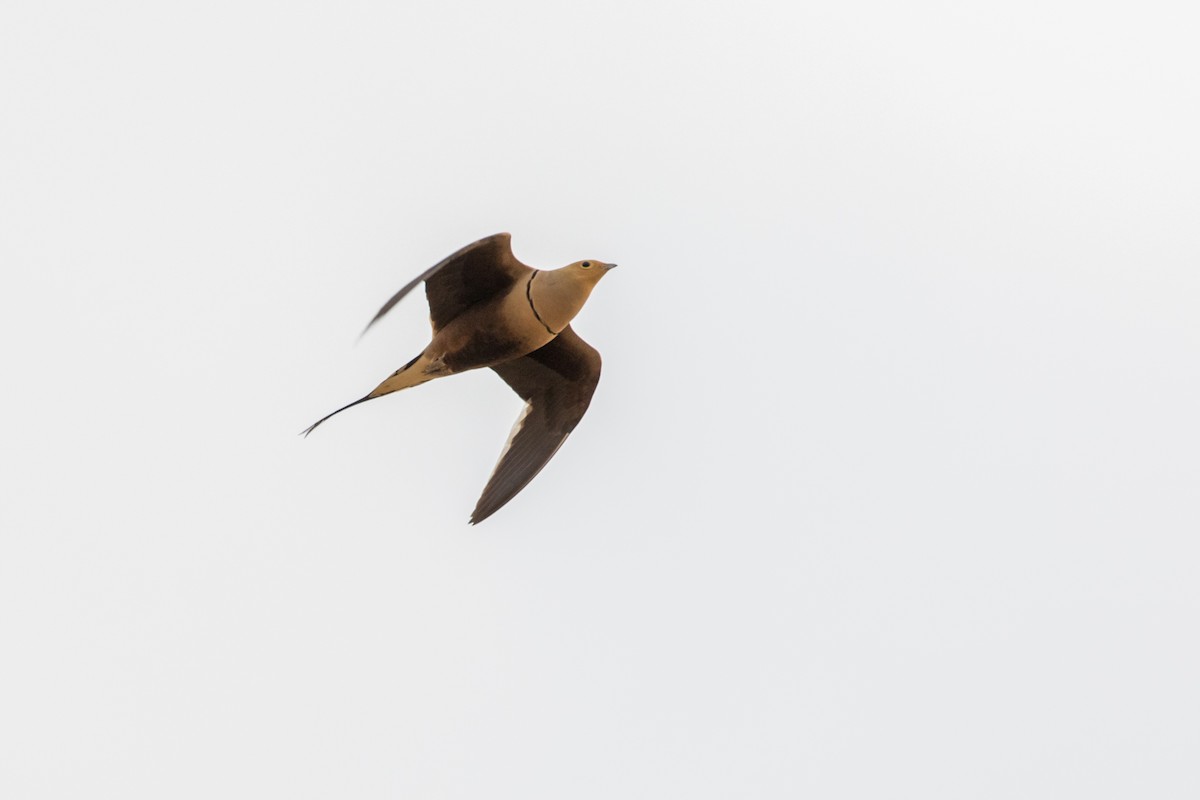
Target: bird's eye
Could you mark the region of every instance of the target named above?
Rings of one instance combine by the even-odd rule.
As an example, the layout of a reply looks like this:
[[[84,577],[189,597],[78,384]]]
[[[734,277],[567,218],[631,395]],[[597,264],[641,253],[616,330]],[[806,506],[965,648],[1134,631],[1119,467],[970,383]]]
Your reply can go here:
[[[583,262],[582,261],[581,267],[587,269],[585,268],[589,268],[592,266],[591,262],[587,261]]]

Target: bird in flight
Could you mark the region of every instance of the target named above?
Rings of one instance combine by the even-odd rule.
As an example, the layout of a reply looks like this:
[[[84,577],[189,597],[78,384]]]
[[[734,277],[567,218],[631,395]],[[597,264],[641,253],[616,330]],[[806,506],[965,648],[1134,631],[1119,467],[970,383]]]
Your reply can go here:
[[[526,403],[471,516],[470,524],[480,523],[516,496],[547,464],[586,412],[601,374],[601,355],[574,332],[569,324],[584,305],[597,282],[616,265],[595,260],[578,261],[555,270],[536,270],[518,261],[512,253],[510,233],[499,233],[464,247],[412,280],[387,301],[367,326],[364,333],[424,280],[434,336],[424,350],[365,396],[325,416],[304,431],[304,437],[335,414],[361,403],[436,379],[478,368],[491,367]]]

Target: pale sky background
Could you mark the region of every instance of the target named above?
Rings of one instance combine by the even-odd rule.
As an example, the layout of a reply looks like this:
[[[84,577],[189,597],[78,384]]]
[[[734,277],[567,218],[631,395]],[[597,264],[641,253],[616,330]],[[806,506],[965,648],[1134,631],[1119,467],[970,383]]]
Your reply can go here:
[[[367,2],[6,3],[0,6],[0,326],[4,379],[0,472],[0,798],[454,798],[1197,798],[1200,788],[1200,51],[1195,3]],[[574,326],[606,359],[590,413],[550,466],[513,502],[477,529],[465,523],[522,403],[489,371],[456,377],[354,409],[303,441],[297,431],[373,386],[427,343],[427,308],[416,293],[356,346],[360,329],[397,287],[461,245],[505,229],[524,262],[549,269],[584,257],[618,262]]]

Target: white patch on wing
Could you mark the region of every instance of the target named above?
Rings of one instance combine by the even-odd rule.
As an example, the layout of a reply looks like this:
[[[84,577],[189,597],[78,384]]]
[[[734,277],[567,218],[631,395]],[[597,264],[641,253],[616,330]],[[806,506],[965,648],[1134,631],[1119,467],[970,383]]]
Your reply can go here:
[[[533,403],[527,400],[521,413],[515,422],[493,470],[493,474],[502,462],[510,449],[515,439],[522,429],[525,421],[533,408]]]

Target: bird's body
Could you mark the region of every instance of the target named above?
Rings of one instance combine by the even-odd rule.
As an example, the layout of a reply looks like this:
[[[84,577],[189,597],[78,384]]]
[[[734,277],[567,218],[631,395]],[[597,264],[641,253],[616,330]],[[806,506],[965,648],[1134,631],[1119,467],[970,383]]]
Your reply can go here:
[[[434,336],[424,350],[362,398],[326,416],[305,431],[306,435],[328,418],[354,405],[446,376],[487,366],[493,369],[528,403],[470,520],[479,523],[518,493],[544,466],[585,413],[600,374],[600,356],[570,329],[570,322],[582,308],[599,278],[615,265],[597,261],[580,261],[556,270],[543,271],[524,266],[512,255],[509,234],[496,234],[463,248],[406,285],[375,315],[372,325],[424,279]]]
[[[549,342],[553,337],[539,326],[520,292],[515,290],[473,306],[435,332],[430,342],[418,356],[380,384],[369,396],[377,397],[434,379],[474,369],[488,367],[526,355]]]

